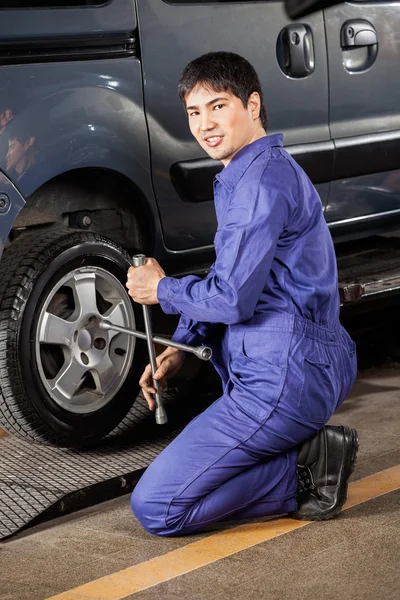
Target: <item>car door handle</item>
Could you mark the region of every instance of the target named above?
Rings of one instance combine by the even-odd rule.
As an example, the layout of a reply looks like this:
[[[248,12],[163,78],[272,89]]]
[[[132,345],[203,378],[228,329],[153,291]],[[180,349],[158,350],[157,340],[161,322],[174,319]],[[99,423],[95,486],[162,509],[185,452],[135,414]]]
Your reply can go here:
[[[359,19],[360,20],[350,20],[345,23],[344,24],[341,29],[341,45],[342,49],[347,49],[353,47],[361,47],[374,45],[378,43],[378,38],[377,33],[373,25],[367,21]]]
[[[282,71],[291,78],[302,78],[311,74],[314,69],[314,54],[312,33],[309,27],[302,24],[291,24],[283,29],[280,33],[277,42],[277,59]]]

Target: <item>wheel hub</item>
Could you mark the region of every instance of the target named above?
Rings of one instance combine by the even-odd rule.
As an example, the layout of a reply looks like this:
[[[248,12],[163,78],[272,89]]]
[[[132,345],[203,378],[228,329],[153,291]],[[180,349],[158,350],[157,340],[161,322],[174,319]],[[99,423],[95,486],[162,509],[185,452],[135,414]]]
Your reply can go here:
[[[98,318],[93,316],[88,319],[84,319],[80,329],[76,330],[74,336],[74,341],[72,345],[72,351],[76,360],[86,366],[91,367],[95,367],[99,365],[107,353],[110,340],[109,332],[99,329],[98,324],[101,319],[100,314]]]
[[[92,348],[93,342],[92,337],[90,333],[87,329],[83,328],[78,334],[77,341],[77,350],[80,351],[87,351]]]
[[[124,287],[119,280],[110,273],[98,267],[86,267],[72,271],[61,280],[50,292],[39,316],[36,352],[40,376],[48,394],[64,409],[80,414],[93,412],[104,406],[115,396],[127,377],[133,360],[135,341],[128,335],[100,329],[99,324],[105,318],[124,327],[135,328],[135,321],[132,305]]]

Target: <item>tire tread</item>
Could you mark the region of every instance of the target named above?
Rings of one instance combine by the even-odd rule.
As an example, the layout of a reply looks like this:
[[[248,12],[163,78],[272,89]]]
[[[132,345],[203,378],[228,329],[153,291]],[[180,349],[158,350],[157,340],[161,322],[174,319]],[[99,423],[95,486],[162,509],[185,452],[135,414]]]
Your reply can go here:
[[[18,346],[19,324],[22,319],[26,303],[32,291],[37,277],[50,260],[72,244],[81,244],[83,240],[89,243],[102,242],[127,255],[118,245],[100,234],[88,232],[58,229],[45,232],[29,232],[23,235],[4,251],[0,266],[0,425],[9,432],[28,439],[46,443],[62,444],[63,440],[56,436],[37,414],[22,383],[18,355]]]

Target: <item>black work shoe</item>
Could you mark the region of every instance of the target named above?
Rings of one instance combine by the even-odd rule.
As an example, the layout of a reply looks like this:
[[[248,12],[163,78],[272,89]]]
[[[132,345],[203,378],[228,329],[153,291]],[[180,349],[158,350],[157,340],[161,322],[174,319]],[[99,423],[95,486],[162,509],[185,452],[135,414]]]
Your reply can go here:
[[[356,430],[341,426],[324,426],[317,435],[303,444],[300,450],[298,461],[298,489],[297,493],[298,507],[297,511],[289,515],[294,519],[315,521],[331,519],[339,513],[347,499],[348,480],[354,469],[358,450],[358,438]]]

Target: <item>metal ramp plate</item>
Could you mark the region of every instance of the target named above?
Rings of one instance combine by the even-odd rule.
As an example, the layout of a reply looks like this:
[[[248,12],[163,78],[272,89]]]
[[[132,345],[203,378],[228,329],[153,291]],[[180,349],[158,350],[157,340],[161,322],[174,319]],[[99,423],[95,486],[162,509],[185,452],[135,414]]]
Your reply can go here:
[[[186,398],[182,398],[182,391],[171,390],[163,395],[170,423],[161,427],[155,424],[153,414],[148,411],[145,400],[139,395],[131,411],[120,425],[95,449],[83,452],[46,445],[13,437],[6,437],[0,441],[0,540],[7,538],[23,528],[94,504],[130,492],[143,471],[193,417],[210,404],[217,396],[216,391],[204,393],[188,402]]]

